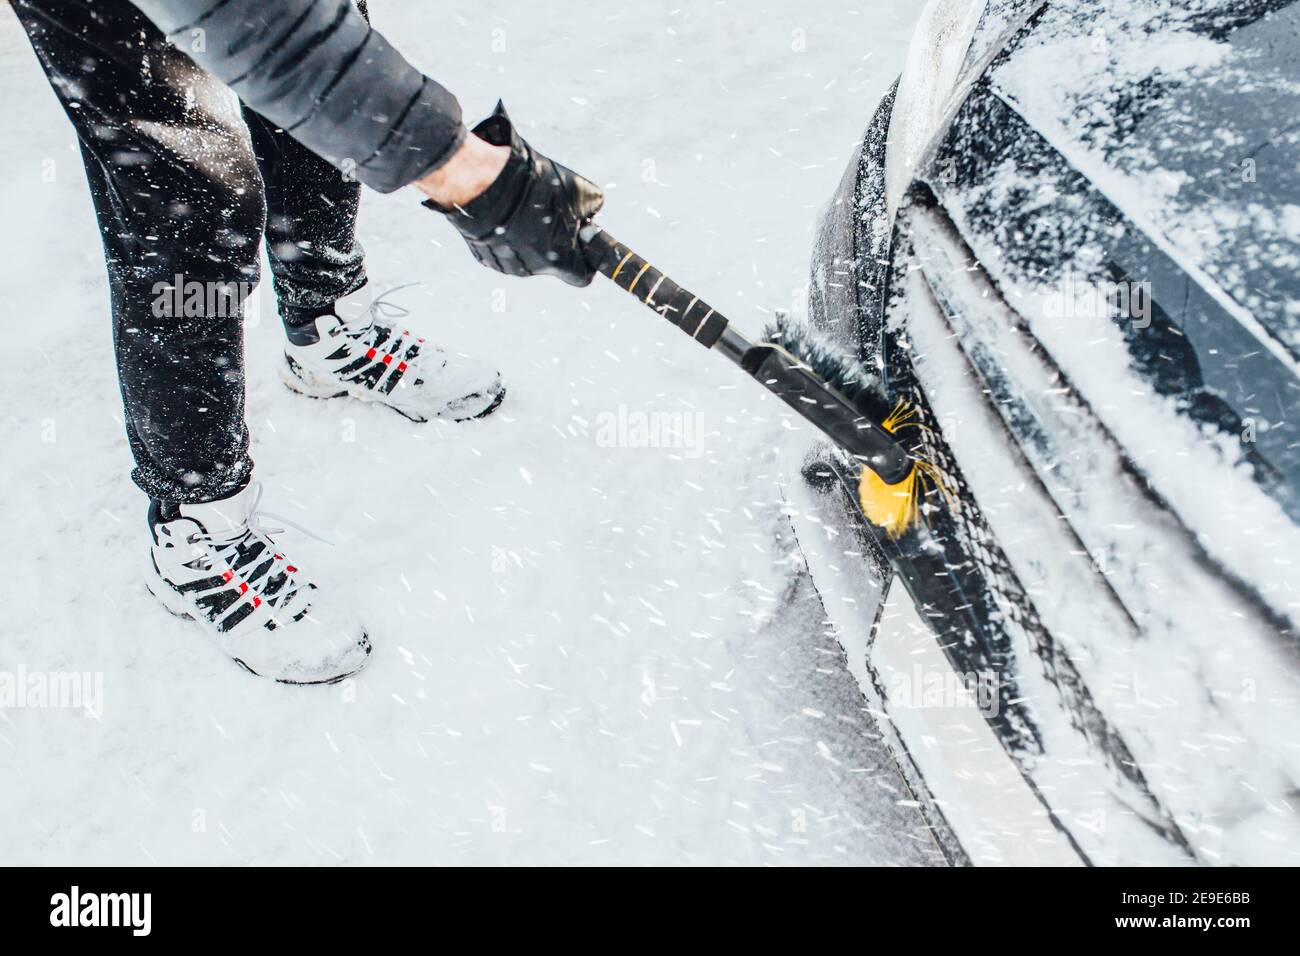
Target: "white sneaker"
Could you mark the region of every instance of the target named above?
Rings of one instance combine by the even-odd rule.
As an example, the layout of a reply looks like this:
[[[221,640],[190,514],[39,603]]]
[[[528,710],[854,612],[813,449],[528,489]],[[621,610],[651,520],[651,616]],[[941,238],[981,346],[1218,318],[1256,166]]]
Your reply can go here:
[[[151,503],[149,518],[152,543],[145,562],[146,587],[173,613],[196,620],[228,656],[253,674],[292,684],[334,683],[361,671],[372,650],[363,626],[346,610],[323,600],[322,592],[280,553],[259,523],[260,486],[255,483],[231,498],[202,505]]]
[[[322,316],[296,336],[300,343],[288,342],[280,377],[290,389],[313,398],[351,397],[387,405],[413,421],[421,422],[438,417],[459,421],[486,416],[502,402],[505,392],[498,372],[466,356],[452,354],[405,330],[376,321],[380,316],[405,316],[408,311],[384,300],[389,293],[371,299],[368,285],[335,302],[335,313]]]

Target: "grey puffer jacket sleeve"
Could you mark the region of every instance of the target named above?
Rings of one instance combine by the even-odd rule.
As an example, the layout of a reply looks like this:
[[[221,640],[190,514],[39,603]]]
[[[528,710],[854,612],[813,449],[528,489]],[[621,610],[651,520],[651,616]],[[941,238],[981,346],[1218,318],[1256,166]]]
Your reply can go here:
[[[390,192],[414,181],[445,162],[466,137],[459,104],[451,93],[415,68],[366,22],[350,0],[131,0],[178,47],[208,71],[232,87],[241,100],[339,168],[380,192]]]

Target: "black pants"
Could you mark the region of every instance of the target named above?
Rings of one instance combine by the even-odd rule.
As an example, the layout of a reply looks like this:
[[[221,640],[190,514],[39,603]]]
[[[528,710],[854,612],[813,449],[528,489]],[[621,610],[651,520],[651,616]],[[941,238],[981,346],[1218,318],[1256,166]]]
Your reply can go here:
[[[136,483],[153,498],[190,503],[221,499],[246,486],[252,471],[246,422],[243,335],[247,292],[259,279],[259,249],[265,240],[281,313],[288,317],[318,314],[365,283],[363,254],[354,234],[360,187],[270,123],[240,105],[231,93],[164,37],[128,0],[14,0],[14,7],[51,82],[77,132],[102,236],[109,277],[116,357]]]

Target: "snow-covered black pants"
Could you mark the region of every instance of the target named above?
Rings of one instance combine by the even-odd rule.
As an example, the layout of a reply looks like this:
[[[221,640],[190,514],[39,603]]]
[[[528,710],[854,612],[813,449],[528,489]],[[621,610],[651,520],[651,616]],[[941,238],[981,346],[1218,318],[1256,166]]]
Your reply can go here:
[[[127,0],[14,0],[14,7],[57,94],[77,132],[102,237],[108,271],[117,365],[136,483],[151,497],[178,502],[205,502],[229,496],[249,482],[252,468],[245,414],[243,326],[254,317],[244,300],[259,278],[259,249],[265,240],[280,311],[290,323],[328,310],[335,300],[365,283],[362,249],[354,236],[360,186],[263,119],[240,105],[232,93],[172,44]],[[201,31],[193,32],[192,43],[207,42]]]

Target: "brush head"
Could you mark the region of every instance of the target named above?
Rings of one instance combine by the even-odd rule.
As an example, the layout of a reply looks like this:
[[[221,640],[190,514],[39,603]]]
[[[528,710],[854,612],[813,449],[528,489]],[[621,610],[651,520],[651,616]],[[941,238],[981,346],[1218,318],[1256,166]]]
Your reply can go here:
[[[784,312],[778,312],[773,322],[764,329],[763,340],[783,348],[853,404],[863,416],[875,423],[883,422],[890,413],[895,403],[889,398],[880,376],[855,359],[846,351],[822,338],[805,323],[792,318]]]
[[[949,478],[935,463],[914,448],[912,466],[906,477],[894,483],[888,483],[868,468],[862,468],[858,490],[859,503],[866,518],[883,531],[888,538],[897,540],[918,523],[927,497],[933,491],[956,511],[957,503]],[[900,401],[880,425],[883,429],[894,435],[906,430],[929,431],[928,427],[918,420],[917,409],[904,401]]]
[[[905,438],[908,431],[925,428],[918,420],[915,409],[888,396],[880,376],[856,360],[844,350],[824,340],[804,323],[791,319],[787,314],[778,313],[774,322],[764,330],[764,339],[783,348],[809,368],[855,406],[860,413],[897,438]],[[952,499],[946,479],[933,464],[917,455],[917,448],[912,448],[913,465],[901,480],[889,484],[869,467],[863,467],[859,476],[858,499],[864,516],[890,539],[898,539],[918,523],[926,496],[933,488],[944,498]]]

